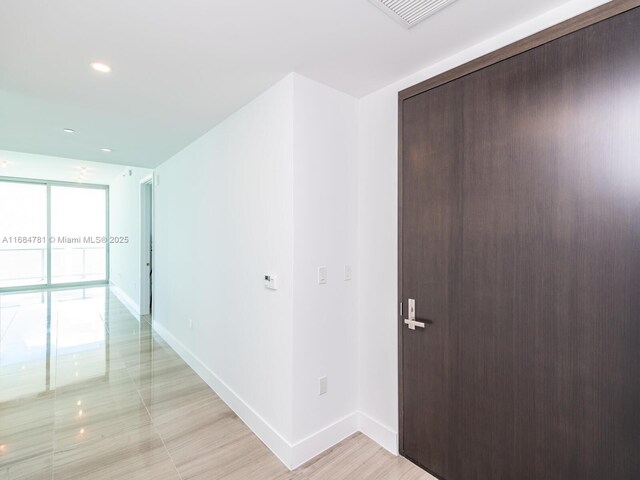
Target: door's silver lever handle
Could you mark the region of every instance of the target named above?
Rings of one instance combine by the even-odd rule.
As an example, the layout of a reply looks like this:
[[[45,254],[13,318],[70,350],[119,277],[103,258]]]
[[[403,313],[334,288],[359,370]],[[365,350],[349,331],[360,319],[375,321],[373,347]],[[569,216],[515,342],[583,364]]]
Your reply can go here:
[[[410,330],[415,330],[416,327],[423,328],[425,328],[425,323],[409,319],[405,319],[404,322],[408,326]]]
[[[416,316],[415,299],[408,298],[408,318],[403,321],[411,330],[415,330],[416,327],[425,328],[425,323],[432,323],[432,321],[423,319],[416,320]]]

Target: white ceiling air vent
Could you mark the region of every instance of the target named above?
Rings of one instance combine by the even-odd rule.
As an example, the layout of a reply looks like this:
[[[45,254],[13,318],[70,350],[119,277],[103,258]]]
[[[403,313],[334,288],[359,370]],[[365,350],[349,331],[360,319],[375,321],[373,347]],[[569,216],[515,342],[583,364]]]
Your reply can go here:
[[[369,0],[369,1],[395,20],[408,29],[414,26],[443,8],[454,2],[456,0]]]

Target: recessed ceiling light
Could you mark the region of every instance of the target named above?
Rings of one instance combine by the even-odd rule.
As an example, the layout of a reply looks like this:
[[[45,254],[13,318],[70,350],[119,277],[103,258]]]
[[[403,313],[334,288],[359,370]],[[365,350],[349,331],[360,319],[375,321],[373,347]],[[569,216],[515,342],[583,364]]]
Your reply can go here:
[[[63,131],[66,133],[75,133],[75,130],[70,128],[65,128]]]
[[[0,161],[0,166],[1,168],[5,168],[12,162],[10,162],[7,160],[4,160]]]
[[[111,72],[111,68],[109,65],[99,62],[91,62],[91,67],[95,70],[102,73],[107,73]]]
[[[108,148],[101,148],[101,151],[108,153],[112,152],[112,149]]]

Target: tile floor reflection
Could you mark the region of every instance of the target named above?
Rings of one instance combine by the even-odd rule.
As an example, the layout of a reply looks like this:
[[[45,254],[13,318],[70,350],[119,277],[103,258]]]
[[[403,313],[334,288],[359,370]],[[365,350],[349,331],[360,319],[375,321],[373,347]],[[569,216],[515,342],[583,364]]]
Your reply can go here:
[[[278,480],[298,478],[319,479],[427,479],[432,478],[404,459],[393,457],[362,435],[355,435],[304,467],[290,473],[243,423],[152,329],[148,320],[137,321],[105,286],[82,289],[0,294],[0,480],[35,479],[269,479]]]

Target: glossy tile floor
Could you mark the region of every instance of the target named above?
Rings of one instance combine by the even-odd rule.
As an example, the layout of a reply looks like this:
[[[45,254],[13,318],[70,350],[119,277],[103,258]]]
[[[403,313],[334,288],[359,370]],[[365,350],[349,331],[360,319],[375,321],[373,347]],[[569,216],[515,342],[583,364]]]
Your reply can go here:
[[[392,456],[363,435],[358,433],[296,471],[289,472],[217,396],[152,330],[148,321],[138,322],[104,286],[86,289],[64,290],[0,295],[0,480],[37,479],[273,479],[382,479],[425,480],[433,478],[404,459]]]

